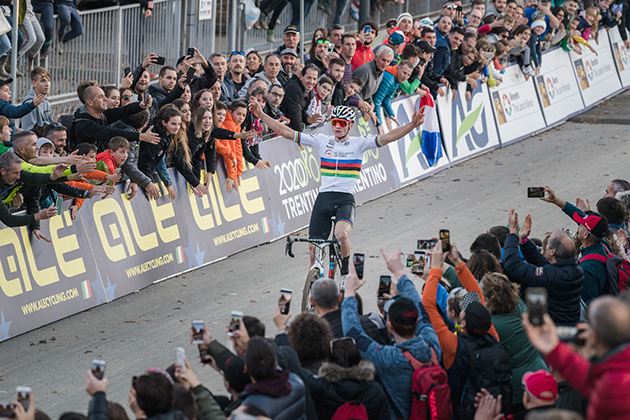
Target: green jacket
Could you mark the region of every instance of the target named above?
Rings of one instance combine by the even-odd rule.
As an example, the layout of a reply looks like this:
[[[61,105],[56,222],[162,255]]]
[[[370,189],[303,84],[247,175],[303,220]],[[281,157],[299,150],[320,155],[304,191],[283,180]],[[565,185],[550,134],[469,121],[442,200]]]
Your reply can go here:
[[[522,300],[520,300],[513,313],[497,314],[492,316],[492,322],[499,336],[501,345],[507,348],[510,359],[510,364],[512,368],[512,381],[513,399],[512,404],[522,404],[522,378],[525,373],[536,371],[541,369],[548,370],[548,369],[542,358],[535,348],[530,343],[522,325],[522,320],[519,315],[526,312],[526,307]]]
[[[226,416],[215,399],[210,392],[210,391],[201,385],[199,385],[191,390],[195,398],[197,409],[197,418],[200,420],[226,420]]]
[[[587,260],[579,263],[584,273],[584,280],[582,292],[582,299],[588,306],[593,299],[608,293],[608,276],[606,266],[604,263],[594,260]],[[594,245],[580,249],[580,259],[589,254],[597,254],[607,256],[608,252],[606,251],[605,246],[612,249],[604,239],[600,244]],[[572,218],[576,212],[583,218],[586,214],[575,206],[567,202],[562,211]]]

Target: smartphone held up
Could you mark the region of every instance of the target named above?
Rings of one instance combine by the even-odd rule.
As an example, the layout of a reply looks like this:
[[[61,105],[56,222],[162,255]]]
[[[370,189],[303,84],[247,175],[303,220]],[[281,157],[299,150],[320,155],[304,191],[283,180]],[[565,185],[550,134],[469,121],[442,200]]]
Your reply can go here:
[[[365,258],[364,254],[360,253],[355,253],[353,257],[353,261],[358,278],[361,279],[363,278],[364,270],[364,264]]]
[[[230,337],[234,336],[234,332],[240,329],[240,325],[242,321],[243,315],[244,314],[240,311],[231,311],[231,317],[230,322],[228,328],[228,336]]]
[[[102,380],[104,378],[104,374],[106,366],[106,361],[101,359],[94,359],[92,365],[92,373],[98,380]]]
[[[525,298],[528,311],[529,322],[534,326],[542,326],[544,323],[544,316],[547,312],[547,289],[543,288],[528,288],[525,293]]]
[[[280,296],[278,304],[280,312],[283,315],[288,315],[289,313],[291,300],[292,298],[292,290],[290,289],[284,289],[284,288],[280,290]]]
[[[205,324],[203,320],[193,320],[192,323],[192,344],[203,344],[203,337],[205,329]]]

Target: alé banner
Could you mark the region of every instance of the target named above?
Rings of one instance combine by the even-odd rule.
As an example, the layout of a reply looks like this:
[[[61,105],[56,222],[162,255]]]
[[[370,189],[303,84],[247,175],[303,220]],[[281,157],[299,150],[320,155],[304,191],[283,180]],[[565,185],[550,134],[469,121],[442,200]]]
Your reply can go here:
[[[627,87],[630,86],[630,52],[626,47],[619,33],[619,29],[627,32],[625,28],[620,26],[617,28],[611,29],[608,33],[609,36],[615,63],[623,87]]]
[[[460,83],[457,96],[453,102],[453,92],[449,88],[444,97],[438,97],[437,102],[444,146],[451,163],[456,163],[500,146],[499,138],[496,127],[491,103],[489,98],[487,84],[479,84],[472,92],[470,101],[465,100],[466,83]]]
[[[556,48],[543,54],[540,76],[535,77],[535,86],[547,125],[553,125],[565,120],[571,116],[583,110],[584,106],[580,92],[580,86],[573,70],[573,64],[568,53],[560,48]]]
[[[597,53],[591,52],[587,47],[582,47],[582,56],[572,51],[570,54],[576,77],[580,86],[580,90],[585,106],[588,107],[617,92],[622,88],[609,41],[609,31],[602,29],[599,33],[597,41],[593,39],[589,40],[589,44],[594,48]],[[614,27],[611,31],[618,31]]]
[[[545,122],[534,86],[531,80],[526,79],[518,65],[513,65],[506,68],[499,86],[490,88],[489,91],[498,128],[501,145],[507,145],[531,135],[545,128]]]

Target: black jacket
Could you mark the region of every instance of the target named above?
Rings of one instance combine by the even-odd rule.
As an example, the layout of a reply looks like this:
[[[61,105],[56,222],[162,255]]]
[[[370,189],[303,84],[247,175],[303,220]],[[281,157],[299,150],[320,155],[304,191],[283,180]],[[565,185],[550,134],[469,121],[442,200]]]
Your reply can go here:
[[[315,409],[319,420],[331,419],[339,407],[348,401],[358,401],[365,406],[369,420],[389,420],[391,415],[388,398],[383,389],[375,379],[375,366],[367,360],[362,360],[358,365],[348,368],[344,368],[338,365],[330,363],[324,363],[319,370],[319,375],[315,376],[308,371],[304,371],[315,405]]]
[[[108,420],[108,404],[105,392],[99,391],[94,394],[89,403],[88,412],[88,420]]]
[[[390,344],[385,337],[378,328],[367,316],[360,315],[360,323],[365,333],[371,338],[379,344],[386,345]],[[337,309],[324,315],[323,318],[329,323],[331,330],[335,338],[340,338],[344,337],[341,314],[341,310]]]
[[[26,197],[22,189],[25,186],[29,187],[45,185],[52,183],[56,183],[66,181],[67,177],[62,177],[55,181],[51,181],[49,173],[33,173],[23,170],[20,173],[20,178],[14,185],[5,185],[0,176],[0,185],[1,197],[3,200],[10,195],[14,189],[19,188],[21,193]],[[15,215],[11,213],[6,203],[0,201],[0,221],[9,227],[14,227],[32,225],[39,227],[39,222],[35,220],[33,211],[28,211],[26,215]],[[38,197],[34,197],[31,201],[33,204],[37,204]]]
[[[171,103],[175,100],[181,97],[185,90],[181,88],[177,82],[175,86],[170,92],[167,92],[157,84],[155,83],[150,85],[148,89],[149,94],[153,97],[154,102],[152,105],[156,110],[165,105]]]
[[[303,125],[306,124],[307,114],[307,110],[314,93],[311,91],[307,92],[300,79],[295,75],[289,81],[285,87],[285,96],[280,106],[280,109],[290,121],[289,126],[296,131],[303,131]]]
[[[542,256],[534,244],[530,240],[519,246],[526,259],[524,262],[519,256],[518,238],[516,234],[509,234],[506,239],[504,250],[504,268],[516,282],[528,287],[545,287],[548,292],[548,313],[556,324],[573,326],[580,321],[580,302],[584,278],[583,271],[576,259],[564,260],[551,264],[546,258]]]
[[[343,105],[343,103],[345,96],[344,85],[343,81],[341,81],[335,85],[332,93],[331,100],[331,105],[334,106],[338,106]]]
[[[196,137],[194,128],[191,123],[188,133],[188,145],[192,158],[191,167],[185,164],[183,157],[184,150],[179,146],[173,157],[173,165],[193,187],[197,187],[201,181],[202,156],[205,154],[207,165],[207,171],[214,174],[216,167],[216,138],[232,140],[235,133],[231,131],[218,127],[214,127],[208,139]]]
[[[156,145],[145,142],[141,142],[139,150],[138,168],[142,173],[151,178],[152,174],[156,171],[157,167],[164,156],[168,151],[170,144],[172,140],[172,136],[166,134],[162,129],[155,125],[152,130],[160,136],[160,141]]]
[[[120,129],[108,125],[130,114],[134,114],[142,111],[139,101],[122,107],[108,109],[102,114],[101,118],[96,118],[89,113],[84,106],[79,107],[74,114],[73,121],[68,134],[68,144],[67,148],[68,152],[74,151],[77,144],[84,142],[95,144],[98,148],[99,153],[107,149],[109,141],[112,137],[119,136],[125,137],[128,141],[139,141],[139,133]]]

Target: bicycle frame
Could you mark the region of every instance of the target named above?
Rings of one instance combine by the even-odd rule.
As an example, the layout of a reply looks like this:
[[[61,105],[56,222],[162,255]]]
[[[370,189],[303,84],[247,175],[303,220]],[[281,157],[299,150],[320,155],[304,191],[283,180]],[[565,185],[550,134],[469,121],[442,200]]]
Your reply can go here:
[[[287,241],[285,251],[285,255],[288,255],[293,258],[294,256],[292,252],[292,244],[295,242],[306,242],[315,245],[315,262],[311,268],[318,268],[320,272],[320,278],[324,277],[325,269],[323,258],[323,250],[327,245],[329,248],[329,258],[328,277],[333,279],[334,275],[335,259],[340,262],[341,261],[340,244],[338,240],[333,235],[333,238],[329,240],[302,238],[295,238],[287,237]]]

